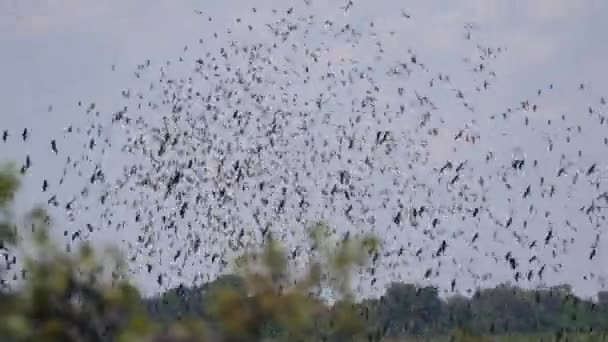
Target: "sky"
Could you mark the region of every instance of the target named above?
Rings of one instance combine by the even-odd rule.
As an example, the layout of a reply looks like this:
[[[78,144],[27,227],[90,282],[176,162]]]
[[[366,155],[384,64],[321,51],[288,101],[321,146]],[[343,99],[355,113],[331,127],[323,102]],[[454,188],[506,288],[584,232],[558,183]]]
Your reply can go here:
[[[223,43],[210,37],[233,29],[233,39],[246,43],[273,42],[264,25],[281,17],[272,13],[273,8],[283,13],[292,6],[296,15],[314,15],[318,23],[326,19],[341,23],[350,23],[363,33],[375,32],[375,36],[355,46],[338,37],[313,32],[305,38],[310,46],[327,46],[325,57],[339,66],[343,59],[383,66],[408,55],[406,50],[411,47],[427,67],[447,73],[471,99],[476,113],[464,110],[450,91],[428,90],[431,100],[441,105],[440,115],[435,115],[440,133],[428,142],[428,163],[416,170],[424,183],[437,183],[436,176],[428,176],[433,168],[439,168],[448,160],[469,160],[472,178],[498,172],[515,156],[539,160],[539,168],[519,174],[511,181],[513,186],[523,189],[543,176],[553,177],[563,162],[558,154],[563,153],[581,173],[595,161],[599,170],[606,171],[605,130],[596,118],[602,115],[600,100],[608,70],[608,48],[600,40],[608,31],[608,4],[604,1],[531,0],[503,1],[472,0],[456,1],[355,1],[347,13],[342,8],[344,1],[268,1],[146,1],[6,0],[0,1],[0,101],[0,126],[12,132],[10,143],[0,145],[0,159],[22,161],[28,153],[34,162],[18,207],[47,202],[38,189],[41,179],[59,180],[66,157],[51,154],[48,141],[62,137],[62,154],[81,153],[85,138],[64,138],[66,126],[84,127],[96,119],[75,104],[80,101],[87,106],[94,101],[102,117],[123,107],[122,89],[145,88],[145,81],[134,77],[137,66],[149,59],[156,71],[167,60],[182,56],[190,62]],[[459,263],[444,260],[440,267],[433,259],[396,261],[387,257],[377,288],[397,279],[445,287],[456,276],[462,289],[486,286],[513,279],[507,263],[496,263],[487,253],[495,252],[499,260],[509,249],[522,258],[522,265],[531,256],[527,243],[517,246],[511,233],[485,222],[458,221],[457,215],[445,218],[440,235],[450,236],[450,253]],[[547,284],[571,283],[579,294],[588,296],[603,288],[608,252],[600,247],[608,242],[601,234],[597,256],[589,261],[590,247],[601,228],[593,227],[578,211],[600,191],[588,185],[569,186],[574,170],[566,180],[556,180],[556,188],[565,190],[551,199],[539,197],[540,192],[533,192],[539,218],[545,210],[553,213],[549,223],[531,218],[530,231],[512,227],[529,241],[544,239],[549,224],[568,245],[567,251],[559,252],[558,258],[551,258],[549,249],[533,252],[547,264],[559,268],[546,274]],[[438,245],[419,232],[389,226],[393,213],[378,207],[375,211],[374,231],[387,238],[386,251],[397,249],[404,240],[413,241],[413,248]],[[474,91],[484,80],[470,71],[474,66],[463,59],[476,59],[480,50],[463,39],[465,24],[473,24],[473,41],[503,50],[495,59],[487,62],[496,74],[487,93]],[[522,217],[530,202],[516,200],[499,182],[489,187],[489,211],[504,221],[509,215]],[[509,120],[500,120],[500,113],[536,96],[537,89],[543,89],[543,96],[533,100],[540,109],[529,116],[533,129],[523,130],[523,114],[512,114]],[[100,160],[107,172],[118,176],[129,158],[117,152],[89,155],[90,160]],[[130,229],[98,231],[91,239],[113,243],[132,243],[139,233]],[[74,232],[83,223],[98,220],[99,213],[93,205],[72,222],[58,215],[56,219]],[[376,173],[366,180],[379,190],[370,201],[382,202],[384,188],[390,188],[391,180]],[[475,146],[452,139],[465,124],[480,137]],[[61,191],[65,198],[79,191],[82,181],[70,174]],[[404,86],[408,94],[428,83],[428,74],[408,81]],[[331,216],[330,224],[345,226],[348,222],[321,207],[314,215]],[[387,57],[381,61],[375,60],[374,38],[380,41]],[[485,229],[476,248],[466,243],[477,229]],[[145,291],[155,291],[149,278],[139,273],[137,278]],[[235,17],[255,27],[254,34],[236,27]],[[442,273],[428,280],[422,277],[428,267],[440,268]],[[166,69],[178,76],[192,69],[178,64]],[[25,126],[32,132],[26,145],[17,138]],[[437,190],[436,201],[448,206],[451,197]],[[121,130],[110,130],[106,136],[117,141],[125,138]],[[482,161],[490,150],[498,158],[492,167]],[[405,170],[406,159],[381,161]],[[317,92],[314,85],[296,90],[304,96]],[[546,137],[554,140],[556,153],[547,152]],[[575,135],[566,129],[581,125],[584,132]],[[399,86],[386,79],[380,88]],[[304,57],[295,53],[293,60],[297,65]],[[356,228],[364,232],[371,228],[364,223]],[[167,271],[177,279],[175,264]],[[566,220],[579,228],[575,231],[565,225]],[[293,216],[288,216],[283,224],[293,224]],[[465,238],[453,237],[456,231],[462,231]],[[562,139],[571,134],[573,139],[567,144]],[[595,108],[594,115],[588,115],[588,106]],[[404,19],[401,10],[411,15],[411,19]],[[525,286],[543,285],[534,280]],[[582,149],[583,157],[571,157]],[[381,98],[388,103],[394,95]],[[341,97],[348,100],[348,90]],[[586,90],[578,90],[582,82]]]

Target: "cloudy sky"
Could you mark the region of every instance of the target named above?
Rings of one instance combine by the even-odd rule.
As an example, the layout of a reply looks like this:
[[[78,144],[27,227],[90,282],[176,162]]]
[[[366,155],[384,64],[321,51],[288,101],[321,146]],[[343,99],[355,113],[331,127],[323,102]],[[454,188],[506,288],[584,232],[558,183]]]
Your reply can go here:
[[[489,150],[508,162],[513,154],[539,160],[539,169],[512,181],[515,187],[537,182],[540,176],[553,177],[561,165],[560,152],[581,171],[596,161],[600,170],[605,170],[605,130],[596,120],[601,113],[600,100],[608,70],[608,49],[601,39],[608,31],[608,2],[596,0],[574,1],[563,0],[501,1],[474,0],[458,1],[355,1],[352,8],[345,14],[342,1],[275,1],[119,1],[61,0],[49,2],[38,0],[0,0],[0,101],[2,105],[0,126],[12,132],[12,141],[0,146],[0,157],[21,162],[26,154],[32,155],[33,165],[21,204],[25,205],[47,201],[39,192],[40,179],[60,179],[65,159],[52,156],[47,142],[63,136],[65,127],[86,125],[91,120],[76,103],[94,103],[102,114],[122,109],[121,90],[142,85],[133,75],[138,65],[149,59],[155,67],[183,55],[191,60],[219,42],[197,47],[197,40],[234,29],[234,38],[249,43],[273,41],[264,28],[282,15],[272,14],[272,8],[284,13],[287,8],[294,7],[295,15],[314,15],[319,23],[325,20],[351,24],[362,32],[374,32],[392,58],[397,59],[411,47],[430,69],[449,74],[464,92],[471,94],[476,116],[459,107],[442,107],[442,132],[429,142],[429,168],[440,167],[448,160],[470,160],[477,175],[484,175],[484,158]],[[559,268],[545,277],[548,283],[571,282],[580,294],[591,295],[604,286],[598,277],[607,273],[608,252],[601,248],[608,240],[601,236],[597,257],[589,261],[589,251],[598,231],[576,213],[598,194],[582,184],[578,191],[566,191],[550,200],[538,197],[537,210],[554,213],[551,224],[560,238],[573,241],[559,259],[551,258],[549,251],[538,251],[539,258],[546,257],[545,263]],[[450,270],[450,261],[444,261],[442,275],[428,281],[422,278],[427,266],[409,262],[385,272],[383,283],[396,279],[445,285],[457,274],[464,288],[491,285],[513,278],[506,262],[498,265],[482,251],[474,250],[462,240],[450,252],[467,271]],[[463,41],[464,25],[473,23],[473,40],[485,46],[500,47],[505,50],[490,64],[497,77],[491,80],[490,91],[477,95],[475,90],[483,81],[471,72],[473,66],[462,59],[475,59],[479,53],[474,44]],[[332,36],[311,34],[309,45],[327,46],[329,60],[348,59],[373,63],[376,49],[372,44],[354,46]],[[546,92],[550,84],[554,85],[552,92],[534,101],[540,109],[529,117],[535,130],[521,131],[523,119],[500,120],[490,118],[535,97],[539,88]],[[528,204],[506,201],[512,194],[497,185],[490,193],[491,212],[502,218],[527,212]],[[501,259],[505,252],[516,248],[511,240],[488,233],[481,244]],[[457,146],[453,136],[466,123],[472,123],[481,140],[475,147]],[[108,241],[132,240],[136,232],[100,232],[98,238]],[[253,26],[257,35],[236,32],[235,17]],[[539,221],[537,231],[524,233],[531,240],[544,238],[548,228]],[[429,94],[436,103],[450,104],[449,92]],[[581,125],[584,131],[575,135],[568,144],[562,141],[569,133],[566,128]],[[79,153],[80,141],[62,144],[64,153]],[[110,168],[123,162],[120,157],[103,155],[105,167]],[[29,127],[32,133],[27,145],[17,139],[23,127]],[[554,139],[558,157],[548,153],[545,137]],[[379,210],[377,220],[390,222],[391,217]],[[569,121],[547,126],[547,120],[558,122],[564,113]],[[427,246],[422,237],[409,237],[418,241],[414,246]],[[469,240],[476,227],[463,227]],[[579,227],[575,232],[565,226],[566,220]],[[422,78],[405,86],[414,88],[423,83]],[[469,274],[492,274],[481,280]],[[404,237],[400,234],[387,232],[386,237]],[[519,255],[526,260],[529,256],[522,248]],[[595,117],[588,114],[588,106],[593,106]],[[411,19],[403,19],[402,10],[411,15]],[[583,157],[571,159],[580,149]],[[186,55],[183,50],[185,45],[191,46]],[[389,242],[387,249],[399,248]],[[537,281],[525,285],[538,286]],[[486,227],[489,232],[498,227]]]

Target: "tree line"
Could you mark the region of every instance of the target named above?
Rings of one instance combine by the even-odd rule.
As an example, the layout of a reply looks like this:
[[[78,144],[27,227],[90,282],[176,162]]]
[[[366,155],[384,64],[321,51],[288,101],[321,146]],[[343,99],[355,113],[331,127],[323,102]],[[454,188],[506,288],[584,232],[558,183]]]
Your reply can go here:
[[[524,289],[506,283],[493,288],[478,289],[471,297],[456,295],[444,299],[440,298],[438,288],[431,286],[417,286],[413,284],[395,282],[390,285],[382,296],[351,304],[351,310],[361,317],[368,330],[377,332],[380,336],[393,337],[446,335],[457,329],[462,329],[478,335],[519,333],[524,334],[564,331],[582,332],[589,331],[604,331],[608,329],[608,292],[603,291],[598,294],[599,302],[580,298],[573,294],[569,285],[562,285],[539,289]],[[152,298],[145,299],[146,308],[154,318],[164,321],[177,321],[187,317],[197,317],[207,320],[211,319],[206,303],[216,287],[231,286],[240,291],[246,291],[245,280],[237,275],[225,275],[210,283],[195,287],[179,287]]]

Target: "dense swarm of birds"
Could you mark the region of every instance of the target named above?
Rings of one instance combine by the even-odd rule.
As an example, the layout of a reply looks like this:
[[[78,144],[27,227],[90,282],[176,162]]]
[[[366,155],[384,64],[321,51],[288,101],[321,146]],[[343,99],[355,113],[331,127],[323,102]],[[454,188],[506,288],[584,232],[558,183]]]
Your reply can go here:
[[[591,92],[586,84],[545,84],[527,98],[497,114],[477,108],[482,99],[498,95],[491,88],[498,79],[493,65],[507,49],[476,41],[476,26],[465,22],[461,41],[476,52],[463,60],[467,85],[425,63],[424,53],[407,46],[408,37],[400,34],[399,27],[418,19],[404,9],[395,30],[382,35],[373,23],[349,23],[352,2],[346,2],[344,17],[330,20],[306,11],[306,6],[272,11],[273,21],[260,25],[262,12],[252,7],[250,19],[243,16],[183,49],[177,59],[158,64],[146,59],[133,73],[141,86],[122,90],[123,105],[111,113],[103,113],[94,102],[77,101],[76,106],[86,112],[90,126],[68,126],[64,140],[56,136],[47,147],[53,158],[66,160],[60,179],[42,179],[40,190],[50,206],[63,210],[74,224],[63,233],[68,244],[91,238],[95,233],[126,241],[132,271],[157,282],[159,289],[209,280],[227,268],[231,257],[271,235],[287,242],[293,261],[305,260],[307,251],[297,245],[305,236],[307,223],[324,219],[345,239],[357,232],[374,232],[383,239],[383,250],[359,281],[364,293],[396,279],[434,282],[449,291],[470,292],[502,274],[500,279],[534,286],[550,283],[569,260],[597,259],[608,200],[605,163],[589,149],[607,150],[608,138],[599,138],[606,123],[606,99]],[[559,92],[579,93],[588,100],[588,108],[562,113],[551,104]],[[84,149],[80,156],[63,153],[71,134],[83,139]],[[20,138],[25,145],[32,133],[27,127],[21,132],[3,131],[3,143]],[[24,175],[38,166],[27,154],[20,170]],[[82,185],[74,195],[61,188],[65,180]],[[584,276],[587,281],[604,282],[591,268]],[[195,11],[204,20],[213,21],[202,11]]]

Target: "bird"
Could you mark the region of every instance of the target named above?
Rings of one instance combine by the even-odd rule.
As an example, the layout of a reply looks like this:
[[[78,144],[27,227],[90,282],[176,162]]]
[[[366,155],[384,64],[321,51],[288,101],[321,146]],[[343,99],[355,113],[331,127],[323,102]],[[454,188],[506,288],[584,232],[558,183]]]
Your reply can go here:
[[[597,133],[599,151],[603,136],[590,129],[599,125],[601,112],[597,97],[581,108],[585,117],[550,116],[545,104],[556,101],[552,84],[544,83],[488,116],[478,109],[489,99],[504,98],[492,81],[500,77],[495,59],[503,50],[476,41],[473,24],[465,25],[465,37],[456,37],[473,52],[463,57],[463,71],[429,61],[426,51],[392,46],[390,35],[406,41],[408,28],[396,27],[385,39],[377,23],[354,24],[354,1],[335,9],[349,15],[339,20],[301,13],[299,6],[268,13],[273,19],[267,23],[260,7],[227,22],[217,23],[213,30],[180,48],[175,57],[161,62],[143,58],[130,74],[136,81],[117,94],[117,107],[107,111],[79,100],[74,110],[83,111],[86,123],[70,123],[62,141],[50,140],[59,166],[58,177],[45,173],[41,189],[54,209],[64,211],[68,222],[95,222],[95,229],[106,233],[132,228],[138,241],[129,250],[134,266],[160,288],[172,283],[172,275],[191,267],[223,268],[230,252],[237,252],[256,241],[278,236],[300,246],[304,222],[313,217],[325,217],[335,231],[381,231],[388,252],[373,256],[375,271],[368,285],[381,290],[385,277],[377,274],[394,274],[431,282],[440,281],[439,272],[451,272],[445,258],[452,258],[464,275],[446,275],[452,282],[440,285],[447,291],[469,282],[454,278],[469,275],[474,288],[490,277],[475,270],[477,260],[488,262],[498,278],[501,270],[507,273],[503,280],[536,285],[571,248],[574,229],[594,231],[593,224],[603,224],[606,184],[602,177],[606,165],[580,142],[580,137]],[[89,224],[81,233],[64,236],[70,242],[82,239],[94,228]],[[242,41],[234,33],[239,27],[252,37]],[[69,181],[84,176],[82,186],[72,189]],[[367,52],[363,55],[339,50],[344,46]],[[406,266],[412,260],[423,265],[418,272]],[[296,260],[305,248],[296,248],[289,255]],[[564,216],[581,221],[568,227]],[[589,262],[602,254],[591,249]],[[413,16],[401,9],[402,18],[410,20]],[[10,132],[5,130],[2,138],[6,143]],[[58,153],[58,143],[69,146]],[[28,156],[23,171],[32,166]],[[204,21],[216,19],[206,12]],[[574,91],[578,82],[567,86]]]

